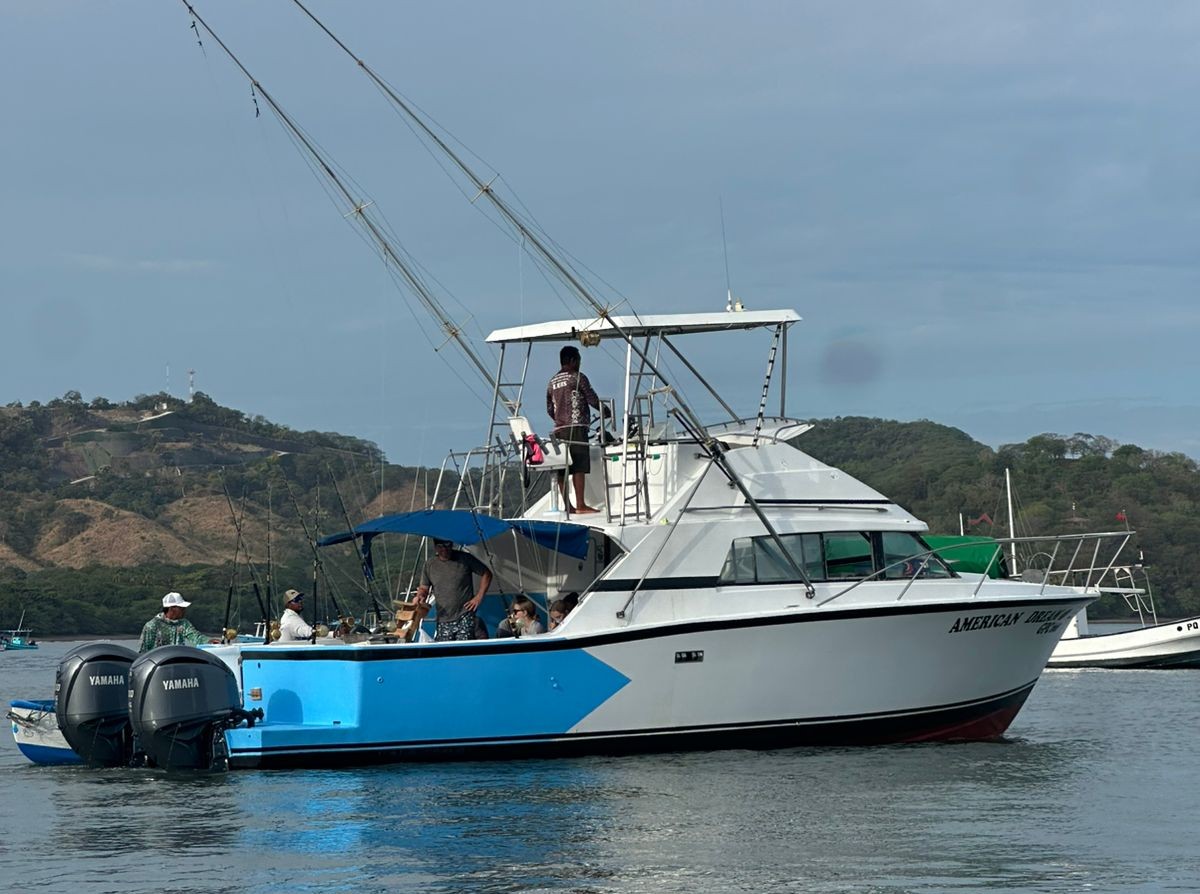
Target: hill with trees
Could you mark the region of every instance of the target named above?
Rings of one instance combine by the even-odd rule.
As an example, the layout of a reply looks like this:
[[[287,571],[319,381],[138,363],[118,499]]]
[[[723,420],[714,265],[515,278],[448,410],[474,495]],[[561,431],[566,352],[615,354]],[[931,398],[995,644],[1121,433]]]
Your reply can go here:
[[[415,543],[402,539],[377,559],[378,592],[370,593],[350,547],[321,551],[322,573],[314,585],[314,538],[371,517],[430,505],[434,471],[388,464],[376,444],[336,433],[300,432],[219,405],[202,393],[187,402],[161,393],[115,404],[100,397],[86,404],[76,391],[54,401],[0,408],[0,628],[15,625],[22,612],[37,635],[129,635],[158,610],[162,593],[177,589],[195,603],[189,615],[204,630],[220,629],[229,602],[231,623],[244,629],[260,616],[259,599],[278,609],[276,593],[293,586],[332,595],[343,611],[357,612],[407,586],[417,559]],[[1192,572],[1192,549],[1200,540],[1200,468],[1183,454],[1154,452],[1089,434],[1043,435],[995,450],[956,429],[926,421],[907,423],[858,417],[822,420],[796,441],[800,449],[859,478],[909,509],[938,533],[958,533],[960,513],[976,534],[1007,536],[1003,471],[1010,468],[1018,498],[1018,533],[1038,535],[1124,529],[1127,521],[1138,532],[1134,546],[1143,550],[1162,617],[1200,614],[1200,590]],[[1122,615],[1125,607],[1101,603],[1096,613]]]
[[[1081,433],[1070,435],[1040,434],[1023,443],[1004,445],[996,451],[959,430],[927,421],[903,423],[865,417],[846,417],[822,421],[795,442],[800,449],[870,484],[924,520],[934,533],[959,533],[959,513],[963,514],[967,533],[1008,537],[1004,471],[1010,470],[1016,500],[1017,536],[1037,536],[1133,529],[1137,534],[1122,558],[1131,563],[1142,553],[1161,617],[1177,617],[1200,614],[1200,585],[1197,581],[1194,554],[1200,539],[1200,465],[1182,453],[1165,453],[1117,443],[1107,437]],[[1094,617],[1128,616],[1120,600],[1103,600],[1090,611]]]
[[[289,587],[312,589],[314,538],[373,516],[427,505],[426,472],[387,464],[376,444],[334,433],[300,432],[221,406],[200,392],[187,402],[161,393],[115,404],[101,397],[85,404],[76,391],[48,403],[0,407],[0,628],[15,625],[22,614],[37,634],[130,634],[157,610],[164,592],[178,590],[196,603],[189,616],[203,629],[216,630],[223,624],[227,595],[233,594],[232,624],[261,616],[256,602]],[[366,588],[351,549],[322,551],[324,592],[338,580],[348,606],[360,611]],[[416,559],[402,554],[380,571],[398,575]]]

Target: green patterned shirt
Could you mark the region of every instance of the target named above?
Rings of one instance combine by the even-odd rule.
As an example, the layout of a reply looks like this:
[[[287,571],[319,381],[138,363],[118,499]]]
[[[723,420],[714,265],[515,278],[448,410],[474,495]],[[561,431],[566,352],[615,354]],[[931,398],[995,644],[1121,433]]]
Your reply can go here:
[[[159,614],[146,623],[142,631],[139,652],[144,653],[163,645],[199,645],[208,642],[209,638],[197,630],[193,624],[185,618],[175,621],[167,620],[163,614]]]

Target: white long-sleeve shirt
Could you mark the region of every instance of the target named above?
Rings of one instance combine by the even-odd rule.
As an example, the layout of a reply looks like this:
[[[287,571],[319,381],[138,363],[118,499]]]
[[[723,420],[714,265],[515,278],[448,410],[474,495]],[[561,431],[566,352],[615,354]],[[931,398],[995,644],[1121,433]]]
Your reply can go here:
[[[280,636],[278,642],[291,642],[308,640],[312,637],[313,628],[305,623],[302,616],[289,608],[284,611],[280,621]]]

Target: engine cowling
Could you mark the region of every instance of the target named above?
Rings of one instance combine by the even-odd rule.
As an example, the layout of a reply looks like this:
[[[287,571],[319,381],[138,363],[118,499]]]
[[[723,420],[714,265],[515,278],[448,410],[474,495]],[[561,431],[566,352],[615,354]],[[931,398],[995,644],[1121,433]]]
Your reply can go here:
[[[130,668],[129,716],[139,749],[154,765],[168,769],[224,769],[227,764],[223,731],[248,716],[242,709],[235,675],[219,658],[205,651],[187,646],[163,646],[141,655]]]
[[[129,763],[132,751],[132,733],[129,715],[129,672],[138,654],[127,648],[113,643],[98,642],[79,645],[65,655],[57,669],[55,687],[55,711],[59,727],[68,744],[88,766],[123,766]]]

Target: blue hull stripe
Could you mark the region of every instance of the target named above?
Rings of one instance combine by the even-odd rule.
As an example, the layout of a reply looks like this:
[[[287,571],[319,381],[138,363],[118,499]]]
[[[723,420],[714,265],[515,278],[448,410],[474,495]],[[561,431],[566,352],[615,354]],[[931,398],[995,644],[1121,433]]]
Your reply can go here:
[[[458,740],[475,741],[563,735],[629,683],[629,678],[583,650],[514,653],[507,652],[431,664],[411,661],[366,664],[338,659],[350,651],[331,647],[312,650],[325,660],[300,662],[260,661],[254,656],[243,656],[243,691],[260,690],[265,719],[251,728],[236,728],[226,734],[231,753],[297,749],[353,749],[378,747],[378,743]],[[387,649],[395,657],[406,649]]]
[[[73,750],[55,747],[26,744],[18,742],[18,747],[24,756],[34,763],[42,765],[61,765],[82,763],[81,758]]]

